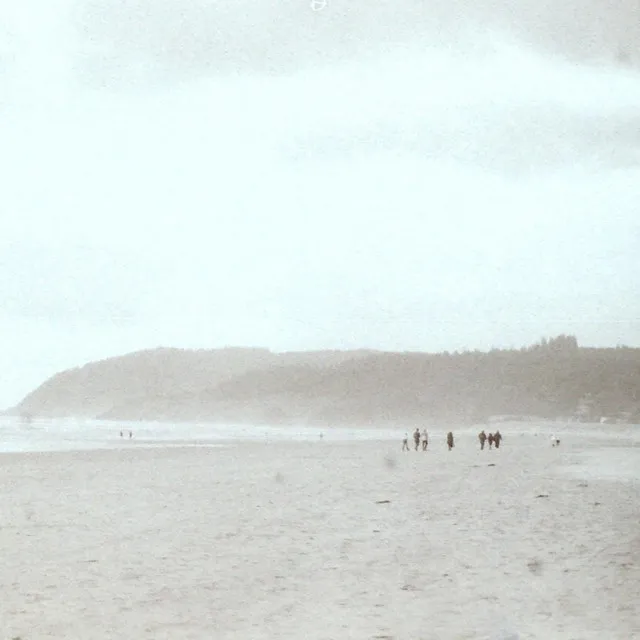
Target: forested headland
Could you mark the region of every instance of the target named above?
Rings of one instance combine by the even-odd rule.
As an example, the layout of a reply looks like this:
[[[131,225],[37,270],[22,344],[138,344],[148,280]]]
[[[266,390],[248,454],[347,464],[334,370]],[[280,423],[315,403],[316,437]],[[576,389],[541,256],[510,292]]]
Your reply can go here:
[[[519,349],[499,349],[448,353],[392,352],[366,350],[275,353],[265,349],[231,348],[208,350],[157,349],[137,352],[89,364],[54,375],[6,413],[31,417],[79,417],[121,420],[213,421],[280,424],[377,425],[452,420],[475,424],[504,415],[513,419],[536,418],[640,423],[640,349],[627,347],[607,348],[580,347],[575,336],[562,335]]]

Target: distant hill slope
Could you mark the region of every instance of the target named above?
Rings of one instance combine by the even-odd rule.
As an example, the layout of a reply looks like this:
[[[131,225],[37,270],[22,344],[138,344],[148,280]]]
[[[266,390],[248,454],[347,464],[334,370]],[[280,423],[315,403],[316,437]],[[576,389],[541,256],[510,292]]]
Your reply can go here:
[[[91,363],[56,374],[24,398],[18,405],[6,413],[45,417],[100,417],[110,415],[121,418],[124,411],[142,417],[141,413],[159,417],[164,407],[173,412],[177,401],[187,405],[202,394],[235,377],[251,371],[270,370],[293,364],[314,367],[330,367],[347,359],[361,357],[365,352],[343,352],[331,351],[275,354],[266,349],[242,348],[228,348],[212,350],[188,350],[169,348],[160,348],[136,352]]]
[[[433,354],[362,351],[328,351],[277,354],[263,349],[180,350],[162,349],[139,352],[90,364],[54,376],[29,395],[10,413],[42,417],[78,416],[118,420],[222,421],[260,423],[335,424],[385,424],[448,419],[470,422],[482,421],[493,415],[534,415],[548,418],[573,416],[585,420],[599,420],[602,416],[640,422],[640,348],[597,349],[579,348],[574,337],[561,336],[521,350]]]

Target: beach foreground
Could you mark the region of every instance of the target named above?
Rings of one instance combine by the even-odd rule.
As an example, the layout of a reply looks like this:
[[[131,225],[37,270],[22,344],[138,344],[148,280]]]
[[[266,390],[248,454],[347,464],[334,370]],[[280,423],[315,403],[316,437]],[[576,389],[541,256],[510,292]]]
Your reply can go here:
[[[506,432],[502,449],[480,451],[473,435],[464,435],[450,453],[438,434],[427,452],[401,453],[401,442],[230,443],[225,447],[145,448],[132,445],[113,450],[0,455],[1,520],[0,525],[0,640],[77,639],[262,639],[527,640],[628,640],[640,637],[640,486],[637,475],[640,448],[602,434],[563,436],[561,447],[551,448],[547,437]]]

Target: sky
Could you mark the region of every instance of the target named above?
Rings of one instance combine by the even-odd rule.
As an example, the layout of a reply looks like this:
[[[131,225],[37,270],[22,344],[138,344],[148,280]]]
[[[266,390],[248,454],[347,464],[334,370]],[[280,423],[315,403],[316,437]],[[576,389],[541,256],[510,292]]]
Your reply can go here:
[[[554,3],[540,0],[513,0],[507,12],[498,0],[328,0],[316,10],[305,0],[24,0],[0,0],[0,405],[10,407],[54,373],[94,360],[157,346],[196,348],[258,346],[278,351],[335,348],[435,351],[523,346],[544,337],[569,332],[586,346],[640,345],[640,7],[635,0]]]

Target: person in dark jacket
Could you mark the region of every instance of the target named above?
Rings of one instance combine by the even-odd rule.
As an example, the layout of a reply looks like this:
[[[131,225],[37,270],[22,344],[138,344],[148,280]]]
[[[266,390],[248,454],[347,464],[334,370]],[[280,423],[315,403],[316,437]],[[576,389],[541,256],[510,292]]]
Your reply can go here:
[[[418,451],[420,443],[420,439],[421,437],[420,432],[418,428],[417,427],[413,435],[414,440],[415,450]]]
[[[454,439],[453,434],[450,430],[447,435],[447,440],[448,450],[451,451],[451,450],[454,446]]]

